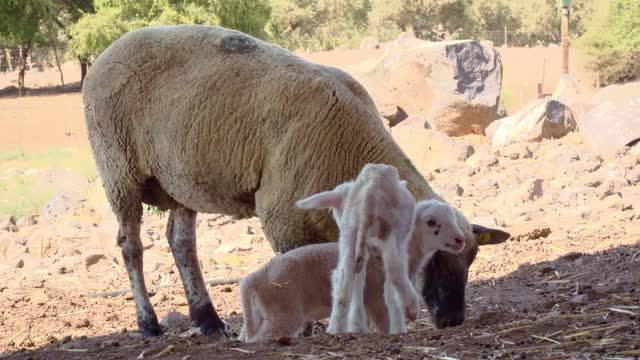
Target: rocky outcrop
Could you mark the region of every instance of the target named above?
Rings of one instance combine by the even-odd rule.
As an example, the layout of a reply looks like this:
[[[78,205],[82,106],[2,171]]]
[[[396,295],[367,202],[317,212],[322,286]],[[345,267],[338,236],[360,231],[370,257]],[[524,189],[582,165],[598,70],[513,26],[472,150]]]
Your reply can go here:
[[[473,133],[483,134],[485,129],[496,117],[502,81],[502,64],[499,53],[495,49],[485,47],[474,41],[428,42],[416,39],[407,39],[401,38],[387,47],[385,56],[369,70],[354,74],[366,87],[380,109],[391,106],[401,106],[409,115],[422,116],[433,128],[452,136],[460,136]]]
[[[567,134],[568,132],[576,130],[577,124],[570,109],[562,103],[556,100],[550,99],[540,99],[526,106],[515,114],[499,120],[496,128],[492,130],[493,134],[491,138],[492,147],[500,147],[519,142],[533,142],[545,139],[558,138]]]
[[[640,138],[640,82],[622,85],[611,85],[598,92],[591,100],[590,109],[582,115],[580,123],[580,133],[585,142],[596,152],[607,158],[612,158],[626,146],[636,145]]]

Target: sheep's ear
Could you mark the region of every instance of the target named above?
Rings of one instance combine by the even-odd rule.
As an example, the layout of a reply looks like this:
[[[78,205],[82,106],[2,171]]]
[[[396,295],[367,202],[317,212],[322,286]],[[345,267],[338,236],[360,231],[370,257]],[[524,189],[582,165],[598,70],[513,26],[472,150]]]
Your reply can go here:
[[[311,196],[307,198],[296,202],[296,204],[299,208],[306,209],[315,209],[334,208],[338,208],[341,204],[344,197],[344,192],[333,190],[319,193]]]
[[[511,237],[510,233],[497,229],[488,228],[477,224],[472,224],[473,233],[477,237],[479,246],[488,245],[493,245],[502,243]]]

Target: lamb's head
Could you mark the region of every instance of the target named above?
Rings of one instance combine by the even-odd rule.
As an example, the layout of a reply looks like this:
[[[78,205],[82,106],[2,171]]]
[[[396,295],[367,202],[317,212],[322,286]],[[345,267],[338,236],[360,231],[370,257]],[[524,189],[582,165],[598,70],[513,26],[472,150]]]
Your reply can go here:
[[[465,237],[462,231],[458,226],[456,212],[452,206],[445,202],[437,200],[427,200],[416,203],[416,216],[414,232],[420,236],[420,245],[425,252],[439,250],[457,254],[461,253],[465,246]]]
[[[437,251],[429,261],[424,269],[421,293],[435,326],[439,329],[462,324],[465,318],[465,291],[468,275],[468,269],[474,261],[480,246],[499,244],[505,241],[510,237],[509,233],[497,229],[493,229],[469,223],[467,219],[458,210],[454,209],[455,216],[455,222],[462,233],[465,245],[459,255],[449,250]],[[435,229],[431,228],[427,225],[413,231],[429,231],[433,233]]]

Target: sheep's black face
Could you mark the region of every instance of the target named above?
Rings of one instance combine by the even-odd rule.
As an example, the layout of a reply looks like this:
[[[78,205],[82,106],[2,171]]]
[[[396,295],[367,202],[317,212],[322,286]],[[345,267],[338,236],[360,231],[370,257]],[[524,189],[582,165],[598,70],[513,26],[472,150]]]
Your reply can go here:
[[[427,308],[436,327],[440,329],[448,327],[457,326],[462,324],[465,318],[465,290],[468,274],[468,265],[467,260],[464,256],[459,256],[439,251],[433,257],[426,266],[424,274],[424,286],[422,291],[422,295],[427,305]]]

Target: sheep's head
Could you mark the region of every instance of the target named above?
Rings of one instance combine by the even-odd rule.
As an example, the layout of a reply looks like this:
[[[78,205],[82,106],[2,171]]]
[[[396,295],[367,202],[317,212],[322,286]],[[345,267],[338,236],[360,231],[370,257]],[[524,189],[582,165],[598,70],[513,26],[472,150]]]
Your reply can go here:
[[[475,258],[480,246],[499,244],[507,240],[511,235],[501,230],[488,228],[478,225],[470,224],[460,212],[455,211],[457,224],[464,237],[464,247],[458,255],[450,251],[438,251],[427,264],[424,270],[422,294],[434,324],[438,329],[461,325],[465,318],[465,291],[468,275],[468,270]],[[434,231],[427,226],[425,231]]]

